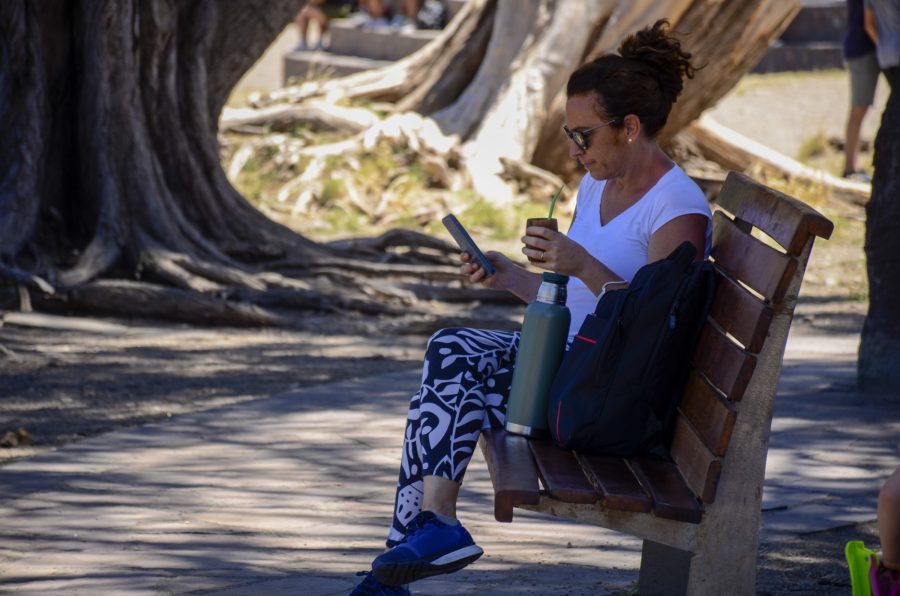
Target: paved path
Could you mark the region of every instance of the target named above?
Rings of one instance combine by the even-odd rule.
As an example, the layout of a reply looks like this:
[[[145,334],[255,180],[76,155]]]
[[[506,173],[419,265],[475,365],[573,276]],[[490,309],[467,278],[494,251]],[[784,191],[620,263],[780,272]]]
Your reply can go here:
[[[335,595],[347,593],[356,580],[353,572],[367,568],[386,532],[406,403],[417,382],[417,370],[318,387],[100,436],[0,468],[0,592],[23,594],[280,594]],[[859,405],[852,392],[857,336],[791,337],[777,406],[768,467],[762,534],[764,542],[874,518],[876,490],[898,460],[899,407],[875,409]],[[460,515],[488,554],[463,572],[416,583],[415,594],[603,594],[633,586],[640,557],[640,541],[597,528],[520,513],[513,524],[496,524],[491,515],[490,483],[483,463],[475,461],[464,485]]]

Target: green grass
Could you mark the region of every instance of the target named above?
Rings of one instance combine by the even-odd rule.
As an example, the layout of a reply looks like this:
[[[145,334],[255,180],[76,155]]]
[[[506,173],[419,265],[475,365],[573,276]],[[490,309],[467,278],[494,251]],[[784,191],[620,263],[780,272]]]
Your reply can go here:
[[[732,91],[739,96],[749,91],[761,88],[767,88],[774,85],[789,83],[806,78],[818,79],[827,78],[839,78],[846,77],[846,72],[841,69],[824,69],[826,70],[806,71],[794,71],[771,73],[751,73],[744,75]]]
[[[814,135],[804,140],[797,152],[797,159],[802,162],[806,162],[824,155],[829,151],[829,147],[828,140],[824,132],[820,131]]]
[[[309,184],[316,193],[304,212],[293,214],[293,204],[302,189],[293,189],[288,201],[277,201],[277,192],[309,166],[310,157],[301,157],[298,163],[291,165],[293,157],[280,146],[265,146],[246,163],[235,183],[237,190],[266,215],[314,239],[320,240],[349,235],[377,235],[390,228],[404,227],[441,237],[448,237],[440,221],[444,213],[454,211],[475,236],[489,245],[498,246],[519,240],[524,230],[524,221],[530,217],[545,217],[549,208],[550,196],[540,201],[521,199],[513,205],[497,206],[467,190],[453,191],[441,189],[423,165],[417,154],[404,145],[383,140],[370,150],[351,156],[332,156],[325,159],[318,184]],[[331,141],[333,134],[298,124],[285,134],[310,145],[320,145]],[[236,133],[222,157],[226,164],[244,141]],[[566,205],[561,203],[554,213],[566,227]]]
[[[321,203],[326,205],[331,202],[336,198],[345,194],[346,190],[343,181],[333,178],[327,178],[323,184],[323,188],[320,200]]]
[[[467,207],[458,215],[466,227],[473,230],[478,229],[488,233],[486,237],[497,240],[509,239],[514,232],[514,217],[509,210],[494,205],[483,198],[477,197],[469,203]]]
[[[279,177],[276,170],[272,166],[273,157],[277,154],[277,149],[273,147],[264,147],[248,160],[234,186],[242,195],[255,204],[266,203],[268,194],[278,182]]]

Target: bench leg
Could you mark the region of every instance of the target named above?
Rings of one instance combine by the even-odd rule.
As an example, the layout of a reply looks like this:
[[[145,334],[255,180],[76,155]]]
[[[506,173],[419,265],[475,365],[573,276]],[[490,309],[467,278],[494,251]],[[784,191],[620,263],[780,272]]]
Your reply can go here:
[[[638,587],[638,591],[641,596],[658,596],[683,595],[687,593],[688,580],[692,555],[691,553],[648,540],[643,540],[642,554]]]

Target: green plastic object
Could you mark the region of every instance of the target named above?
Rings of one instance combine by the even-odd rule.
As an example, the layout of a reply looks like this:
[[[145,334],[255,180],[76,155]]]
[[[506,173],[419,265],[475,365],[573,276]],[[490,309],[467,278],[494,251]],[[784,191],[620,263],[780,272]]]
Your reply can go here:
[[[554,208],[557,201],[562,191],[565,188],[565,184],[563,184],[552,198],[547,219],[552,219]]]
[[[863,542],[857,540],[848,542],[845,547],[845,553],[850,573],[852,589],[852,596],[872,596],[870,580],[870,570],[872,565],[878,566],[878,561],[877,554],[871,550],[865,547]]]

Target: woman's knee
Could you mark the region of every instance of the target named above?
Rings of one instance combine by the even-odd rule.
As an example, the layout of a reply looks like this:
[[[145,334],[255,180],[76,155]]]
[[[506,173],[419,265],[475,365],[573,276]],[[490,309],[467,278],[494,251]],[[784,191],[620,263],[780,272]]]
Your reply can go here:
[[[429,354],[434,350],[446,349],[448,344],[453,344],[454,342],[459,336],[461,328],[443,328],[434,333],[429,339],[426,345],[426,353]]]

